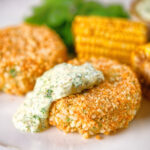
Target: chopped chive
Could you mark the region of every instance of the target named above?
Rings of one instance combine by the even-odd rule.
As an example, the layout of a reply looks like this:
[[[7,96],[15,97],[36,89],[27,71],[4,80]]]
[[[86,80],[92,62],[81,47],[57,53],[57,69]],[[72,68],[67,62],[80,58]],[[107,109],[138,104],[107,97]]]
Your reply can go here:
[[[86,111],[87,110],[83,109],[83,113],[86,113]]]
[[[51,98],[51,95],[53,91],[50,89],[48,89],[46,93],[46,97]]]
[[[65,120],[68,122],[72,121],[72,119],[68,118]]]
[[[34,119],[38,119],[39,121],[40,117],[38,115],[34,115],[33,117]]]
[[[93,129],[94,130],[98,129],[94,126]]]
[[[102,125],[99,121],[98,126],[101,127],[102,127]]]
[[[15,77],[17,75],[17,71],[13,68],[11,70],[10,68],[9,74],[13,77]]]
[[[47,111],[46,110],[45,108],[42,108],[41,111],[43,114]]]
[[[67,118],[66,121],[69,122],[70,120],[70,118]]]

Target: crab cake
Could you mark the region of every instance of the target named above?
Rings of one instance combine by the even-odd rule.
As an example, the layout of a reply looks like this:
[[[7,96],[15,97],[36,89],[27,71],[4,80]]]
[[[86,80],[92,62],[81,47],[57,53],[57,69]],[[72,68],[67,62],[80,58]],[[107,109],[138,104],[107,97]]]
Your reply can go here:
[[[1,90],[7,93],[19,95],[22,95],[33,89],[37,77],[41,75],[47,70],[59,63],[66,61],[67,57],[66,47],[58,35],[53,31],[45,26],[38,26],[26,24],[22,24],[24,25],[21,25],[0,30],[0,90]]]
[[[49,124],[58,128],[66,132],[78,132],[83,135],[83,137],[87,138],[94,135],[101,133],[108,134],[117,130],[118,129],[127,127],[129,123],[135,116],[140,105],[141,99],[141,91],[139,83],[135,75],[129,67],[120,64],[114,61],[104,58],[100,58],[98,59],[94,59],[88,60],[97,70],[101,70],[103,73],[105,78],[104,82],[93,88],[85,91],[79,94],[71,95],[56,101],[52,105],[50,111]],[[70,62],[70,63],[74,65],[79,65],[83,64],[86,60],[78,60],[76,59]]]

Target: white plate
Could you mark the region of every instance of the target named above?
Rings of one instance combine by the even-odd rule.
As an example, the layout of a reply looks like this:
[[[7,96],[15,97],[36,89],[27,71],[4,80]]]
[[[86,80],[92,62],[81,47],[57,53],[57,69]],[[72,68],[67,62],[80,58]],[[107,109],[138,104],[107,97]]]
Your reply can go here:
[[[129,128],[122,130],[118,132],[114,135],[108,136],[104,136],[103,140],[98,140],[94,138],[90,139],[83,139],[79,134],[75,133],[70,134],[66,134],[54,127],[52,127],[46,131],[37,134],[23,133],[15,129],[12,122],[12,116],[16,110],[18,106],[22,103],[24,98],[7,95],[3,93],[0,93],[0,145],[0,150],[10,149],[15,150],[17,149],[22,150],[48,150],[46,149],[55,150],[67,150],[65,149],[74,150],[111,150],[150,150],[150,100],[143,100],[142,106],[136,118],[130,124]]]
[[[22,133],[14,128],[12,121],[12,115],[16,110],[23,100],[23,98],[11,96],[6,94],[0,93],[0,150],[59,150],[150,150],[150,100],[144,100],[142,106],[138,115],[134,121],[130,125],[128,129],[125,129],[112,136],[105,136],[103,140],[97,140],[94,138],[86,140],[82,138],[79,134],[66,134],[60,131],[54,127],[52,127],[48,130],[42,133],[36,134],[28,134]],[[9,25],[16,24],[22,22],[24,16],[30,13],[30,7],[35,4],[41,0],[0,0],[0,27],[11,26]],[[107,2],[114,2],[114,1],[122,3],[128,8],[131,0],[100,0]]]

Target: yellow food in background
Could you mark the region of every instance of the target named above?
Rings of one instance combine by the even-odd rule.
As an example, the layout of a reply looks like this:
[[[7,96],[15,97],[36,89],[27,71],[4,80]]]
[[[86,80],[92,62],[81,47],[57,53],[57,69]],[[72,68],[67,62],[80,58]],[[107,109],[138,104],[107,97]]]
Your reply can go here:
[[[135,51],[132,53],[132,57],[131,62],[133,68],[137,73],[142,81],[141,82],[147,85],[150,85],[150,43],[147,44],[142,46],[141,46]]]
[[[116,59],[123,63],[130,64],[131,62],[131,53],[136,50],[138,46],[145,44],[147,41],[147,27],[143,23],[135,22],[126,19],[110,18],[94,16],[88,16],[90,17],[82,16],[77,16],[73,22],[72,28],[74,36],[76,53],[79,58],[87,58],[93,56],[97,57],[102,56],[110,57],[111,58]]]
[[[61,63],[67,60],[67,54],[66,47],[63,43],[59,36],[52,30],[45,26],[40,26],[25,24],[17,26],[11,27],[10,27],[3,29],[0,30],[0,90],[4,91],[4,92],[17,95],[21,95],[25,94],[31,90],[33,89],[36,79],[40,76],[47,70],[59,63]]]

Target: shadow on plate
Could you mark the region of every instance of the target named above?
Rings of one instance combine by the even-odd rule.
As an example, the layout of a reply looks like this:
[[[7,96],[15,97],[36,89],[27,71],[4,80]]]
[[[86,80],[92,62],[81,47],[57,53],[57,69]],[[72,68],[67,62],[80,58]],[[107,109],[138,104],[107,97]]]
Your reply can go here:
[[[142,119],[146,119],[150,118],[150,100],[147,99],[143,99],[141,105],[141,106],[136,118],[135,117],[136,120],[140,119],[144,120]]]

